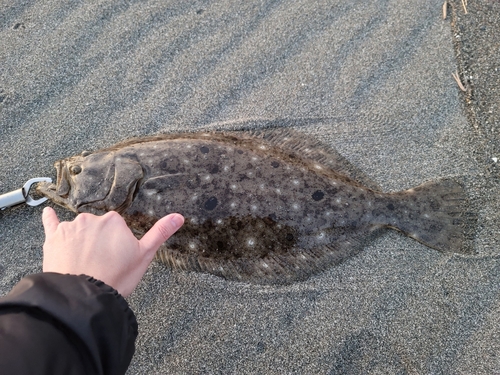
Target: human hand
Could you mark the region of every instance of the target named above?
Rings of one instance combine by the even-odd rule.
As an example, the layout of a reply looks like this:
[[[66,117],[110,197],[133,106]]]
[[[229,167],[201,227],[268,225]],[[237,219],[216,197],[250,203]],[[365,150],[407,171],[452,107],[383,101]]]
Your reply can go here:
[[[42,219],[46,237],[43,249],[43,272],[54,272],[66,274],[84,274],[102,281],[116,289],[120,294],[126,297],[132,293],[142,277],[160,245],[178,230],[182,225],[185,219],[179,214],[171,214],[161,219],[138,241],[132,233],[121,216],[115,212],[109,212],[102,216],[97,216],[86,213],[79,214],[72,222],[60,222],[54,210],[47,206],[43,211]]]

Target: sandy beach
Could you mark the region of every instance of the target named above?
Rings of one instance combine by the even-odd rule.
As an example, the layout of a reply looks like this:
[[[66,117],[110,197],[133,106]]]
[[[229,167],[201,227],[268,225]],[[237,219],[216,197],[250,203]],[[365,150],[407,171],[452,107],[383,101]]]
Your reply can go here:
[[[450,1],[443,21],[443,2],[434,1],[266,1],[99,1],[85,3],[54,1],[7,2],[0,13],[0,193],[20,188],[29,178],[43,176],[55,178],[55,160],[112,145],[127,138],[169,132],[273,127],[292,128],[331,146],[384,192],[402,191],[431,180],[448,177],[464,185],[477,221],[470,254],[441,253],[390,229],[368,245],[360,254],[307,280],[284,286],[265,286],[229,281],[203,273],[174,271],[155,261],[128,301],[139,321],[139,335],[129,374],[500,374],[500,107],[498,63],[500,55],[500,1],[470,1],[465,9],[461,1]],[[4,295],[26,274],[41,272],[43,233],[41,207],[22,206],[0,212],[0,295]],[[74,214],[49,202],[62,220],[73,220]],[[457,71],[464,92],[451,75]]]

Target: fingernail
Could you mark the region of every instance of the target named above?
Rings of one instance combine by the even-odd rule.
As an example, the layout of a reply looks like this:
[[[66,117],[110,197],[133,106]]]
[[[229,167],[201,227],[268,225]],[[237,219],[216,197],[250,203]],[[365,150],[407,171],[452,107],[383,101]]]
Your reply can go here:
[[[179,214],[175,214],[171,219],[171,222],[172,224],[175,228],[175,230],[179,229],[183,224],[184,222],[184,218],[183,216]]]

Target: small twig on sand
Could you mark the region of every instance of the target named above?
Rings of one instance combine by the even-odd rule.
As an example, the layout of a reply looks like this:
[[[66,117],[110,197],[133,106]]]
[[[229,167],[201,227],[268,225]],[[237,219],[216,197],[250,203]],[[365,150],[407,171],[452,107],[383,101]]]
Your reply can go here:
[[[467,0],[462,0],[462,4],[464,9],[464,13],[467,14],[468,14],[467,9]]]
[[[463,85],[459,77],[458,72],[458,70],[456,73],[452,73],[453,78],[455,79],[458,85],[461,90],[461,91],[466,92],[466,88]]]
[[[442,9],[443,15],[443,19],[444,21],[447,17],[447,1],[444,1]]]

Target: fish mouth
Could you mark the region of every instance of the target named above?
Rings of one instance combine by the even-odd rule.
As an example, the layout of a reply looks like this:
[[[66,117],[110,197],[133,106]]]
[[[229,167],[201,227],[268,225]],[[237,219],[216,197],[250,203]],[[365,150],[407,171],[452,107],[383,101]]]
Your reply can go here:
[[[39,182],[36,188],[36,192],[41,195],[47,198],[55,203],[64,207],[71,208],[68,203],[68,199],[59,195],[57,192],[57,187],[55,184],[47,182]]]
[[[72,207],[69,203],[69,198],[70,185],[64,175],[65,166],[63,161],[55,162],[56,174],[56,183],[42,182],[38,183],[36,190],[37,193],[47,198],[53,202],[59,205],[70,209],[71,210],[76,212],[76,209]]]

